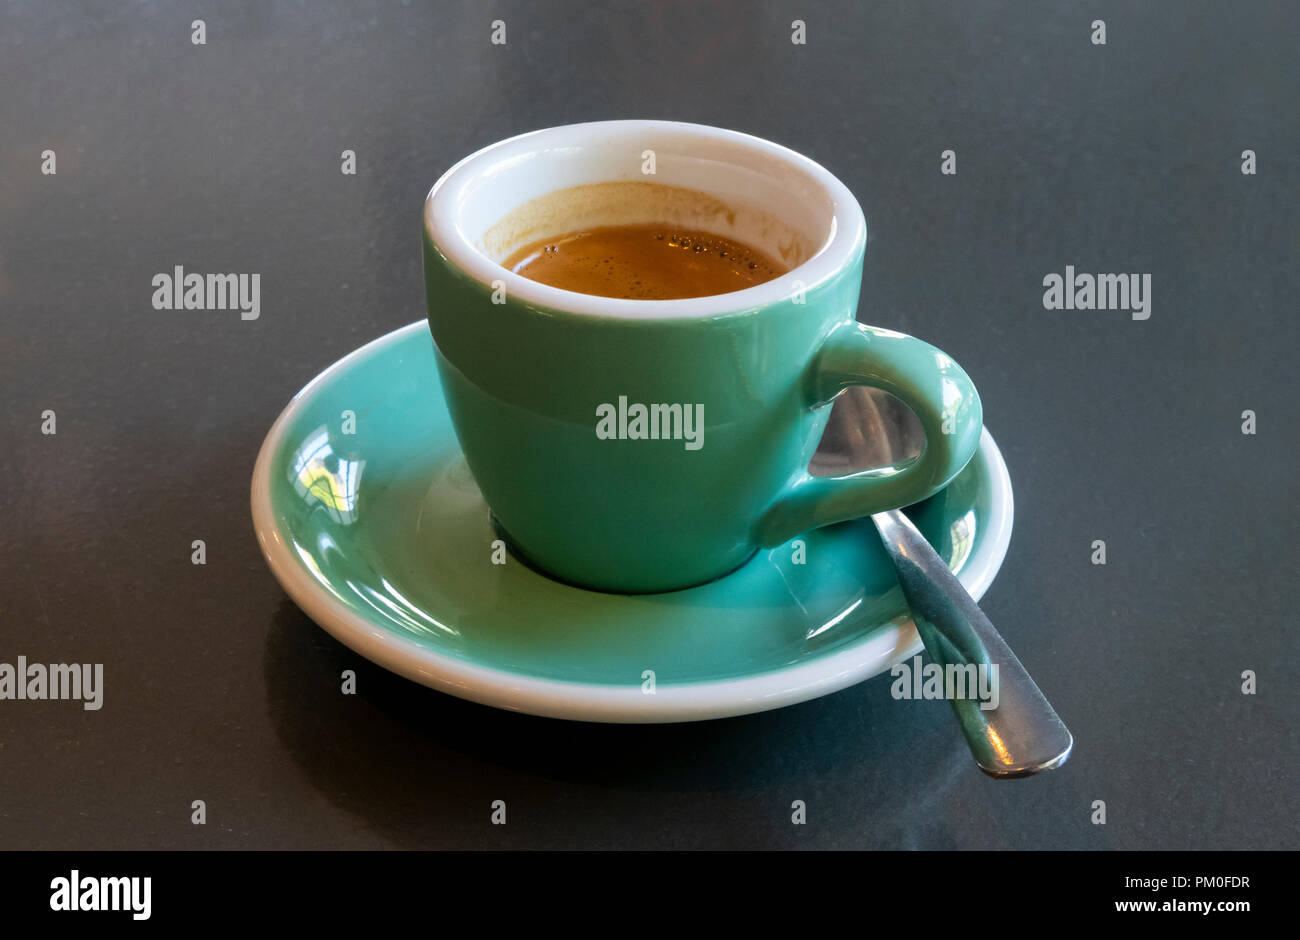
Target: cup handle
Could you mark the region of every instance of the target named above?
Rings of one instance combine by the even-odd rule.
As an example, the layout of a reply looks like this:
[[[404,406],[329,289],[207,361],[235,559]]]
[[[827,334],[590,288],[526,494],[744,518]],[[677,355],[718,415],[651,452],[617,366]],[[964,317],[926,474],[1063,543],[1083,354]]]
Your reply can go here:
[[[789,485],[758,522],[757,540],[762,547],[773,547],[811,529],[909,505],[929,497],[949,483],[967,464],[979,445],[982,427],[982,408],[978,393],[964,370],[941,350],[911,336],[854,322],[833,329],[818,352],[807,375],[807,407],[814,409],[826,405],[849,386],[862,385],[882,389],[904,402],[917,416],[927,437],[923,454],[905,464],[866,470],[840,477],[814,477],[805,471]]]

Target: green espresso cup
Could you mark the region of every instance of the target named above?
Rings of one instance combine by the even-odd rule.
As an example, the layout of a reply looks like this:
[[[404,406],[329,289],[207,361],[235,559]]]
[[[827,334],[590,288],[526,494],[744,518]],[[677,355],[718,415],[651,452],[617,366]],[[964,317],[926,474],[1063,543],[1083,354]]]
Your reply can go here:
[[[821,166],[784,147],[733,131],[676,122],[614,121],[564,126],[521,135],[481,150],[456,164],[433,186],[424,205],[424,265],[429,321],[446,401],[465,459],[513,553],[558,579],[597,590],[626,593],[681,589],[727,575],[764,547],[778,546],[807,530],[918,502],[944,487],[976,453],[982,426],[981,400],[966,373],[948,355],[916,338],[855,322],[866,237],[863,212],[849,190]],[[649,222],[706,230],[762,249],[792,267],[774,280],[734,292],[679,300],[631,300],[576,293],[529,280],[500,265],[520,245],[593,227]],[[911,407],[927,435],[922,455],[904,464],[835,477],[814,477],[807,471],[836,395],[854,384],[881,388]]]

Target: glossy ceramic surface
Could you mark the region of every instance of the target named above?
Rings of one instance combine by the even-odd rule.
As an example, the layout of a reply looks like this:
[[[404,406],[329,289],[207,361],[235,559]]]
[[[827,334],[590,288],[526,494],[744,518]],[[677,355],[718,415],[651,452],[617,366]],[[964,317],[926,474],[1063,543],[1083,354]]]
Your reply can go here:
[[[701,584],[735,569],[761,548],[770,548],[813,528],[916,502],[943,487],[964,467],[979,445],[983,410],[971,379],[948,355],[917,338],[855,322],[867,231],[853,195],[824,168],[784,147],[740,133],[679,122],[611,121],[551,128],[492,145],[458,163],[432,188],[425,206],[424,265],[428,314],[449,413],[472,473],[514,547],[548,571],[571,583],[624,592],[662,591]],[[800,205],[808,212],[808,259],[779,278],[744,290],[672,302],[617,299],[559,290],[513,274],[476,247],[482,229],[531,194],[562,188],[562,181],[641,181],[645,148],[659,155],[655,181],[706,192],[731,205],[737,180],[746,181],[746,199],[783,217]],[[879,387],[906,402],[925,428],[927,445],[922,456],[904,465],[835,478],[813,478],[804,472],[826,425],[829,400],[851,384]],[[598,413],[616,407],[673,406],[697,416],[698,440],[644,430],[610,439],[597,433]]]
[[[681,721],[761,711],[823,695],[876,674],[920,648],[894,575],[869,519],[827,527],[802,536],[804,564],[796,563],[797,541],[761,551],[734,574],[692,589],[651,595],[618,595],[588,591],[551,580],[511,556],[500,565],[499,534],[459,449],[436,381],[433,347],[423,320],[382,337],[341,360],[302,389],[273,426],[257,459],[252,488],[253,520],[265,558],[287,592],[317,623],[355,651],[416,682],[475,701],[534,714],[598,721]],[[1011,535],[1012,505],[1009,478],[991,437],[985,432],[979,452],[950,486],[908,512],[976,598],[996,575]],[[654,693],[647,695],[647,671],[653,671]]]

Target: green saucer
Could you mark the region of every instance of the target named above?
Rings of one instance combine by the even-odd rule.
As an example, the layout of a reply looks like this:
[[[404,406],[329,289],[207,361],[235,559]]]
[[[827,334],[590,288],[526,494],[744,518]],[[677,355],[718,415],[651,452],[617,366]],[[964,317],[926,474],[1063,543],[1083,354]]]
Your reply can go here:
[[[730,576],[687,590],[651,595],[605,595],[551,580],[506,551],[459,449],[442,399],[427,323],[422,320],[380,338],[341,359],[300,391],[273,425],[258,456],[252,482],[253,525],[273,574],[300,607],[338,640],[387,669],[444,692],[497,707],[560,718],[617,722],[668,722],[720,717],[770,709],[827,694],[886,670],[921,648],[890,565],[869,519],[818,529],[778,548],[762,551]],[[1012,494],[1006,467],[987,430],[975,458],[945,490],[907,512],[977,600],[992,581],[1006,552],[1012,525]]]

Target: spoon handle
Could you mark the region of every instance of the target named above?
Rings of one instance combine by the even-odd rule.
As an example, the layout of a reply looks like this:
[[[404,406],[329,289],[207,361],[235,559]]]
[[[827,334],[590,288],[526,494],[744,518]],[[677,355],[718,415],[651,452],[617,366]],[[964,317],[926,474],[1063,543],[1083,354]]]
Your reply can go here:
[[[1062,765],[1070,754],[1074,739],[1041,691],[970,595],[933,548],[903,513],[892,509],[872,516],[897,571],[899,580],[922,641],[932,660],[948,673],[948,667],[993,666],[986,674],[996,692],[996,708],[982,708],[976,697],[948,697],[977,764],[988,775],[999,778],[1026,776]]]

